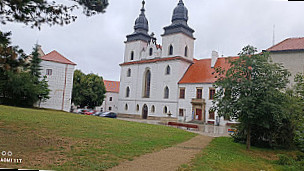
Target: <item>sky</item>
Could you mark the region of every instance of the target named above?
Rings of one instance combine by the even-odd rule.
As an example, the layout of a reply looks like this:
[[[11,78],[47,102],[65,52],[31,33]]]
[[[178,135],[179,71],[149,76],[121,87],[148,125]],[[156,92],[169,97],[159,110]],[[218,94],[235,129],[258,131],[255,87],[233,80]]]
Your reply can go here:
[[[188,25],[195,30],[195,59],[210,58],[213,50],[218,51],[221,56],[236,56],[244,46],[249,45],[257,47],[259,51],[266,49],[272,46],[273,42],[278,43],[286,38],[295,37],[304,37],[304,2],[297,1],[289,2],[286,0],[184,0],[185,5],[188,9],[189,13],[189,18]],[[72,13],[78,16],[77,22],[64,26],[51,26],[43,25],[41,30],[31,28],[20,23],[11,23],[4,25],[0,25],[2,31],[12,31],[12,41],[13,45],[17,45],[27,53],[31,53],[32,49],[37,42],[41,45],[44,52],[48,53],[55,50],[77,64],[76,68],[81,70],[86,73],[95,73],[107,80],[120,81],[120,69],[119,64],[123,63],[123,59],[126,35],[133,33],[135,19],[139,16],[142,0],[109,0],[109,5],[104,14],[99,14],[91,17],[87,17],[82,14],[81,9]],[[170,25],[173,11],[179,0],[146,0],[146,16],[149,22],[149,33],[154,32],[158,43],[161,44],[161,36],[164,32],[163,27]],[[54,0],[57,2],[67,4],[72,4],[71,0]]]

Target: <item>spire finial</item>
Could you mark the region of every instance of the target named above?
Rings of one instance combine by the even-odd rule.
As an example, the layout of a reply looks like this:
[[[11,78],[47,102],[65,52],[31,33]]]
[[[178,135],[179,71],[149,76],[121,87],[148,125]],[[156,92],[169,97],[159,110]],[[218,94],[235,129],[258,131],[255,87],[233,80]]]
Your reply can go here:
[[[143,7],[142,5],[143,10],[145,5],[145,0],[143,0],[142,3]]]
[[[145,5],[145,0],[143,0],[142,3],[142,7],[141,12],[144,13],[145,11],[145,7],[144,9]]]

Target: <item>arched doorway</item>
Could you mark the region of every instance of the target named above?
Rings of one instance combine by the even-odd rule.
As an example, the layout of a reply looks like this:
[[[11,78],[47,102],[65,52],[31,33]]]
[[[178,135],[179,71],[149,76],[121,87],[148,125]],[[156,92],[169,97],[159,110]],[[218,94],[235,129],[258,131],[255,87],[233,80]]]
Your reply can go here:
[[[147,119],[148,117],[148,106],[145,104],[142,109],[142,117],[143,119]]]

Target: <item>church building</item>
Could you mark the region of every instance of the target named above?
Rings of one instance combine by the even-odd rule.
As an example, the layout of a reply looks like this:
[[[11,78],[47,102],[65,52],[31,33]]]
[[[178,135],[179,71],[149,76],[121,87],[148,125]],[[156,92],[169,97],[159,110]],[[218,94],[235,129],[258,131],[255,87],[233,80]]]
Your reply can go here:
[[[215,67],[221,66],[225,68],[229,66],[227,58],[219,58],[217,52],[212,52],[212,59],[195,60],[194,55],[194,45],[195,39],[193,35],[194,31],[188,24],[188,11],[182,0],[179,0],[177,7],[174,9],[171,24],[165,27],[162,36],[162,44],[157,44],[157,41],[153,34],[149,34],[149,26],[148,21],[145,15],[145,4],[144,0],[140,16],[136,19],[133,33],[126,36],[125,47],[124,61],[121,65],[120,86],[118,105],[118,113],[123,114],[136,115],[141,118],[146,119],[151,116],[156,117],[166,117],[170,116],[176,118],[181,121],[189,121],[196,120],[205,123],[225,125],[230,121],[223,118],[218,118],[216,114],[210,110],[212,106],[215,90],[212,85],[215,81],[213,73]]]

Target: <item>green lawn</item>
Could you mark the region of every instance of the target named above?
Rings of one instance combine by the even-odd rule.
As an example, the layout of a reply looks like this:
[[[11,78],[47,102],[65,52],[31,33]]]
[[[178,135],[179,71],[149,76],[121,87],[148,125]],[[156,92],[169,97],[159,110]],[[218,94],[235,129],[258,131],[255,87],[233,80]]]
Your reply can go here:
[[[41,110],[20,108],[4,106],[0,106],[0,151],[13,151],[13,158],[19,158],[23,159],[22,164],[0,163],[0,168],[16,168],[39,169],[70,170],[103,170],[114,166],[126,160],[131,160],[136,156],[166,148],[190,139],[197,135],[185,131],[164,126],[143,124],[98,117],[73,114],[62,112],[47,110]]]
[[[264,149],[252,147],[251,151],[246,151],[246,146],[243,144],[234,143],[232,138],[224,137],[215,138],[196,158],[192,160],[191,164],[186,165],[182,165],[179,170],[187,171],[192,170],[197,171],[195,170],[205,171],[214,170],[237,171],[258,171],[281,170],[292,170],[297,171],[304,170],[304,162],[302,162],[302,167],[300,166],[300,162],[293,161],[290,165],[279,165],[278,162],[279,158],[278,155],[283,154],[292,158],[296,158],[296,156],[300,154],[300,152],[294,151]]]

